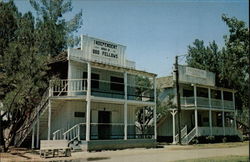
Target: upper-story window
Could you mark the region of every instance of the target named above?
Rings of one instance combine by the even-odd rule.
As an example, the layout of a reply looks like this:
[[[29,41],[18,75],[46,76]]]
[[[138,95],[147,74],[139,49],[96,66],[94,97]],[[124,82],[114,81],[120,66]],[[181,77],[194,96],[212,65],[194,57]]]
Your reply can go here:
[[[111,90],[120,91],[122,91],[123,93],[124,89],[124,79],[122,78],[111,76],[110,79],[111,82],[110,87]]]
[[[183,97],[190,97],[194,96],[194,94],[193,90],[187,89],[184,88],[183,91]]]
[[[91,73],[91,88],[99,88],[99,81],[100,77],[99,74]],[[83,79],[87,79],[87,72],[83,72]]]
[[[223,94],[224,100],[232,101],[233,99],[232,92],[223,91]]]
[[[199,97],[203,97],[208,98],[208,89],[206,88],[197,87],[197,96]]]

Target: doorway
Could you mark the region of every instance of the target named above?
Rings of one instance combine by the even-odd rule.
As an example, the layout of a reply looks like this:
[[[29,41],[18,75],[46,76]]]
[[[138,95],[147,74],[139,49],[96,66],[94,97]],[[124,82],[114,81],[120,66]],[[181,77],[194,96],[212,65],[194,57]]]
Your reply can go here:
[[[111,135],[111,130],[112,126],[110,125],[111,121],[111,112],[109,111],[98,111],[98,124],[99,122],[98,127],[98,139],[110,139]]]

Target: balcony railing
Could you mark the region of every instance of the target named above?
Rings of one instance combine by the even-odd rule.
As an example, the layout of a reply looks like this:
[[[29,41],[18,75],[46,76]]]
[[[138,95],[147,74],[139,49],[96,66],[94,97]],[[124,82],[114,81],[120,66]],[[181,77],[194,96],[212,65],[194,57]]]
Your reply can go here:
[[[184,107],[194,107],[195,105],[195,98],[193,97],[181,97],[181,106]],[[209,98],[201,97],[197,97],[197,106],[200,107],[209,108],[210,106],[209,102]],[[222,101],[221,99],[217,99],[211,98],[211,107],[214,108],[219,109],[223,109]],[[233,101],[224,100],[223,103],[224,101],[224,107],[225,109],[229,109],[234,110],[234,105]]]
[[[209,136],[210,134],[210,127],[198,127],[198,136]],[[222,127],[212,127],[212,135],[215,136],[219,136],[224,135],[224,128]],[[233,127],[225,127],[225,135],[238,135],[238,130],[237,130]]]
[[[81,96],[86,95],[87,91],[87,79],[65,79],[61,80],[52,80],[50,81],[50,85],[51,95],[54,96]],[[91,95],[93,96],[111,98],[121,99],[125,99],[124,87],[124,83],[113,82],[102,80],[98,80],[92,79],[91,82]],[[132,100],[148,102],[153,102],[154,100],[154,89],[151,87],[146,87],[135,85],[127,85],[127,98],[128,100]]]

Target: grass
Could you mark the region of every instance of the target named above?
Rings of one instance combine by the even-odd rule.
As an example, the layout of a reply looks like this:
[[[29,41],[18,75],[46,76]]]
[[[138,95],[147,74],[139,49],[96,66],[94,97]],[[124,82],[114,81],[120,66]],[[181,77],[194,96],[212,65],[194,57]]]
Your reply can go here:
[[[194,159],[182,160],[176,162],[247,162],[249,161],[249,157],[247,156],[222,156],[220,157],[216,157],[206,158]]]

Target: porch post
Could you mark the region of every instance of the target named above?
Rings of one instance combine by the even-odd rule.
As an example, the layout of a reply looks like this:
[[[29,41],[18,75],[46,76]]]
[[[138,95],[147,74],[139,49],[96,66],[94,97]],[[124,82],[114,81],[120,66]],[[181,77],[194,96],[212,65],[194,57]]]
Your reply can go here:
[[[153,79],[154,89],[154,103],[155,101],[154,109],[154,135],[155,135],[154,139],[157,139],[157,121],[156,108],[157,108],[156,105],[157,98],[156,91],[156,78],[154,75]]]
[[[232,93],[233,97],[233,101],[234,113],[234,126],[236,130],[237,128],[236,115],[235,102],[235,92]]]
[[[86,110],[86,141],[89,141],[90,139],[90,116],[91,100],[91,66],[90,62],[87,62],[87,94],[86,99],[87,103],[86,107],[87,105]]]
[[[225,135],[225,118],[224,105],[224,97],[223,90],[221,90],[221,99],[223,111],[222,112],[222,120],[223,132],[224,137]]]
[[[40,123],[40,118],[39,120],[40,114],[39,113],[39,109],[38,108],[36,109],[37,113],[37,125],[36,123],[37,127],[36,142],[36,148],[39,148],[39,139],[40,141],[39,137]]]
[[[128,112],[127,107],[127,72],[124,72],[124,96],[125,94],[124,99],[125,99],[124,108],[124,140],[127,140],[127,110]]]
[[[198,119],[197,104],[197,88],[195,84],[194,86],[194,98],[195,112],[195,123],[196,137],[198,134]]]
[[[36,148],[35,147],[35,124],[32,129],[32,149]]]
[[[51,130],[51,101],[49,98],[49,100],[48,107],[49,105],[48,110],[48,138],[47,136],[48,140],[50,140]]]
[[[174,109],[172,109],[170,113],[172,114],[172,118],[173,130],[173,144],[176,144],[175,137],[175,114],[178,112]]]
[[[37,124],[37,128],[36,141],[36,148],[39,148],[39,139],[40,141],[39,136],[39,131],[40,125],[39,112],[38,111],[37,122],[36,126]]]
[[[209,122],[210,132],[210,136],[212,136],[212,110],[211,97],[211,90],[209,87],[208,89],[209,103]]]

